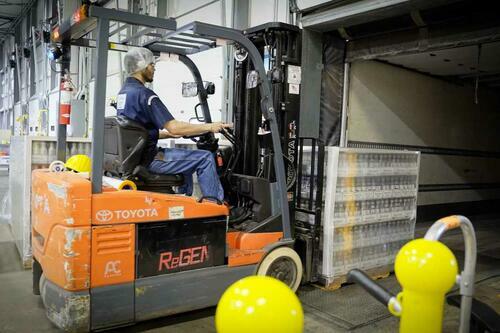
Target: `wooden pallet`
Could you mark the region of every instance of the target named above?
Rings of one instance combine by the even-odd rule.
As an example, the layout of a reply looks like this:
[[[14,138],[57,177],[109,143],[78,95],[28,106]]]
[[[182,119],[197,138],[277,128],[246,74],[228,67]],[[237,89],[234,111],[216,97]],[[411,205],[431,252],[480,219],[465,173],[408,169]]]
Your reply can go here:
[[[388,265],[365,270],[362,270],[369,276],[374,280],[382,279],[383,278],[387,278],[393,270],[393,265]],[[333,279],[333,281],[326,285],[321,285],[319,286],[321,289],[331,291],[339,289],[343,285],[347,284],[347,275],[341,275]]]

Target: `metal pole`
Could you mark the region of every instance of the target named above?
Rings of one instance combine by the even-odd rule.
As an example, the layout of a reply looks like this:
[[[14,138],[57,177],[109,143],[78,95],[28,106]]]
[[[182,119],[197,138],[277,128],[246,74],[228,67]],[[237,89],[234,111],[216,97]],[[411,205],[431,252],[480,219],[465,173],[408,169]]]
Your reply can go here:
[[[96,33],[96,59],[93,63],[95,70],[95,76],[93,112],[92,143],[92,150],[91,154],[92,162],[91,176],[92,186],[92,193],[102,193],[102,175],[104,147],[103,149],[104,137],[105,103],[106,93],[107,68],[108,54],[109,28],[109,19],[100,17],[98,21]]]
[[[347,113],[348,107],[349,80],[350,68],[350,63],[345,61],[344,65],[344,69],[343,92],[342,103],[341,126],[340,140],[339,147],[347,147],[347,121],[348,117]]]
[[[14,98],[15,92],[14,93],[15,87],[15,72],[14,74],[15,69],[10,67],[8,76],[9,98],[9,108],[11,111],[12,124],[11,129],[11,136],[15,136],[15,117],[14,102],[15,96]]]
[[[211,123],[212,121],[207,100],[207,93],[205,89],[201,74],[195,63],[188,57],[184,55],[179,54],[179,59],[190,71],[197,85],[198,93],[198,97],[202,110],[205,123]]]
[[[9,109],[11,110],[12,122],[11,131],[11,135],[14,136],[15,134],[15,120],[14,99],[14,85],[13,81],[15,81],[14,78],[14,70],[13,68],[9,70],[9,83],[8,81],[9,89]]]
[[[473,225],[467,217],[458,215],[443,218],[437,221],[429,228],[424,237],[426,240],[439,240],[446,231],[459,227],[461,228],[464,237],[465,247],[465,253],[464,268],[460,275],[459,281],[461,298],[460,315],[460,324],[459,333],[468,333],[470,321],[472,301],[474,291],[475,275],[477,252],[477,243]]]
[[[36,46],[36,39],[35,35],[36,31],[34,26],[31,27],[32,38],[33,58],[34,69],[35,77],[35,88],[38,96],[39,94],[40,96],[41,84],[38,84],[39,72],[38,65],[38,61]]]
[[[21,65],[19,59],[18,45],[16,42],[15,47],[15,54],[16,60],[15,58],[16,63],[15,67],[17,78],[17,85],[18,95],[20,107],[21,114],[20,123],[20,135],[24,135],[25,128],[24,127],[25,125],[22,116],[24,116],[23,104],[22,97],[22,85],[21,80],[20,69]]]
[[[57,120],[58,124],[57,129],[57,139],[56,146],[57,160],[64,161],[66,160],[66,150],[67,128],[67,124],[60,124],[60,114],[61,110],[60,106],[61,98],[61,83],[63,82],[65,73],[69,73],[70,63],[71,57],[70,49],[71,51],[70,45],[66,44],[62,44],[62,50],[63,54],[60,62],[61,66],[61,71],[59,75],[59,88],[58,111],[58,116]]]

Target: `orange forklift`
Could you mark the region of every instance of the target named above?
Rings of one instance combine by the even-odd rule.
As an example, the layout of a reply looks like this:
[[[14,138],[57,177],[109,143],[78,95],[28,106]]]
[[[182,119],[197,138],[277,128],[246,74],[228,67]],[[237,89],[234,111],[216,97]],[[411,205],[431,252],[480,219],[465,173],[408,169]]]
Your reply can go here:
[[[33,289],[35,294],[41,295],[48,318],[63,331],[84,332],[134,324],[140,321],[216,305],[224,290],[235,281],[253,274],[274,276],[296,290],[300,284],[303,270],[301,260],[294,250],[282,146],[270,86],[262,58],[255,46],[241,31],[197,22],[178,28],[174,20],[147,16],[98,7],[84,5],[70,18],[52,31],[52,41],[67,49],[69,45],[95,48],[98,61],[94,61],[95,79],[92,140],[92,169],[89,177],[66,171],[34,170],[32,177],[32,215]],[[261,100],[260,107],[269,131],[273,173],[271,179],[232,173],[239,150],[244,149],[231,132],[223,133],[233,146],[228,149],[218,148],[216,139],[209,135],[198,139],[198,146],[210,147],[214,154],[224,157],[225,167],[222,173],[224,187],[234,196],[255,200],[234,200],[235,205],[244,201],[246,214],[235,224],[229,220],[230,211],[225,203],[173,194],[172,187],[182,185],[182,175],[159,175],[149,173],[139,162],[145,143],[146,132],[140,125],[123,118],[104,116],[108,49],[124,51],[132,47],[145,46],[158,55],[163,53],[176,54],[192,71],[205,121],[211,121],[206,100],[208,87],[204,85],[196,68],[187,55],[230,43],[234,45],[253,63],[253,84],[259,89]],[[145,44],[139,45],[110,43],[110,22],[137,27],[147,35]],[[117,190],[103,184],[103,174],[135,182],[139,190]],[[66,131],[64,125],[58,125],[58,156],[64,153]],[[265,206],[262,197],[272,203]],[[261,218],[251,218],[260,214]]]

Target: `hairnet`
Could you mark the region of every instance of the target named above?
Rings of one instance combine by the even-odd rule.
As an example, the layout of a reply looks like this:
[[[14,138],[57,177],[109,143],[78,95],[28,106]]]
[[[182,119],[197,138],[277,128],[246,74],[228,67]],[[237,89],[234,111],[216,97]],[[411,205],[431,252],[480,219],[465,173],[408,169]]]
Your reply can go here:
[[[146,68],[150,64],[155,62],[154,56],[152,52],[148,49],[140,47],[142,48],[133,48],[129,50],[126,54],[124,58],[124,68],[127,74],[127,75],[131,75]]]

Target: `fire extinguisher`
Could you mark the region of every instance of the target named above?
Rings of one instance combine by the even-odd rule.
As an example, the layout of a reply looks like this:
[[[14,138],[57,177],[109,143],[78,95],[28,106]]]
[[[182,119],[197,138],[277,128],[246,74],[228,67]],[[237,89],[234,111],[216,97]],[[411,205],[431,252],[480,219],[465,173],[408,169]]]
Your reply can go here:
[[[71,100],[73,89],[71,86],[71,83],[68,77],[61,78],[60,91],[60,100],[59,123],[62,125],[69,125],[70,123],[71,104]]]

